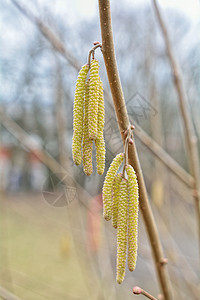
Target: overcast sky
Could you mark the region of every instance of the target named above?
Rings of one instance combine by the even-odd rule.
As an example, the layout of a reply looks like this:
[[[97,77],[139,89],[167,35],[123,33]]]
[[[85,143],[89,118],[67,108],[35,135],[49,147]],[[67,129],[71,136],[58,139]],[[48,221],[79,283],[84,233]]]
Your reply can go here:
[[[159,0],[159,4],[164,8],[174,8],[180,11],[194,20],[199,20],[200,18],[200,1],[198,0]],[[76,13],[82,18],[94,17],[98,10],[97,6],[98,2],[97,0],[68,0],[67,3],[68,3],[67,8],[69,15],[74,16]],[[124,0],[121,2],[127,2],[131,5],[137,5],[143,2],[143,3],[147,3],[151,4],[151,0]],[[58,11],[60,9],[66,9],[66,2],[62,0],[55,0]],[[115,0],[111,1],[111,6],[113,2]]]

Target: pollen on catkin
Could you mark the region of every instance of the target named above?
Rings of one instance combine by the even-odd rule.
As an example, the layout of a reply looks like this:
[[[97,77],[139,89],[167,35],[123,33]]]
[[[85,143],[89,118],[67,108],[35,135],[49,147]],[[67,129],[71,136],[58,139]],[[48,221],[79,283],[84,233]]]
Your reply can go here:
[[[97,170],[98,174],[101,175],[104,173],[105,165],[105,154],[106,150],[105,149],[105,145],[103,133],[104,127],[104,117],[105,113],[104,108],[103,87],[103,86],[102,82],[99,77],[99,91],[98,110],[98,120],[97,137],[95,141],[96,150],[96,154]]]
[[[95,141],[96,151],[96,152],[97,171],[99,175],[102,175],[104,173],[105,165],[105,145],[103,133],[100,133]]]
[[[73,114],[73,133],[72,146],[72,150],[73,160],[76,165],[80,165],[81,163],[81,148],[83,132],[83,123],[84,103],[85,83],[86,82],[87,74],[89,70],[89,65],[84,65],[81,69],[78,76],[76,86],[75,97],[74,101]]]
[[[85,109],[84,114],[83,131],[83,135],[82,154],[83,167],[84,173],[88,176],[90,176],[92,174],[93,170],[92,159],[92,155],[93,141],[89,138],[88,125],[88,115],[89,97],[89,83],[90,85],[89,79],[85,85]]]
[[[90,74],[90,81],[89,100],[88,120],[88,124],[89,134],[90,139],[95,140],[97,137],[98,114],[98,110],[99,92],[99,65],[97,60],[96,59],[92,59],[91,63]]]
[[[137,245],[138,225],[138,212],[139,208],[138,201],[139,196],[138,189],[138,184],[136,175],[134,170],[132,166],[128,165],[127,167],[126,165],[126,170],[128,177],[128,187],[129,197],[128,218],[128,267],[130,271],[134,270],[136,266],[137,254]]]
[[[123,178],[120,184],[120,198],[118,210],[118,215],[117,236],[117,281],[120,285],[123,282],[125,274],[126,262],[127,239],[127,223],[128,203],[128,189],[127,180]]]
[[[124,158],[124,154],[122,153],[120,153],[114,158],[107,172],[104,183],[103,188],[103,193],[102,191],[103,197],[103,215],[104,217],[107,221],[111,219],[112,215],[112,188],[114,179],[119,168]]]
[[[112,224],[114,228],[117,228],[118,212],[118,206],[120,198],[120,184],[122,180],[122,175],[120,172],[114,179],[113,186],[113,190],[112,207]]]

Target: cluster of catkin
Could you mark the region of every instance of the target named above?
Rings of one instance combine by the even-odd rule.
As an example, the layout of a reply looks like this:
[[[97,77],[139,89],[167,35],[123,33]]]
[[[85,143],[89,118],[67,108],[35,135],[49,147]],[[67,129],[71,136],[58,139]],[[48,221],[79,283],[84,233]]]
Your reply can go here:
[[[131,165],[125,165],[125,173],[117,173],[124,159],[124,153],[120,153],[115,157],[110,166],[106,175],[103,188],[103,212],[105,220],[110,220],[112,217],[112,223],[113,227],[117,229],[117,282],[122,283],[124,279],[126,266],[127,246],[128,248],[128,267],[131,272],[135,269],[137,256],[137,243],[138,221],[138,185],[136,175],[134,170]]]
[[[87,64],[82,67],[79,73],[76,85],[73,114],[73,131],[72,150],[73,160],[76,165],[80,165],[82,160],[84,173],[89,176],[93,171],[92,159],[93,141],[94,141],[96,149],[96,156],[97,170],[98,174],[102,175],[105,167],[105,145],[103,133],[104,127],[104,108],[103,85],[99,75],[99,65],[97,59],[92,59],[90,66]],[[88,80],[88,73],[90,73]]]

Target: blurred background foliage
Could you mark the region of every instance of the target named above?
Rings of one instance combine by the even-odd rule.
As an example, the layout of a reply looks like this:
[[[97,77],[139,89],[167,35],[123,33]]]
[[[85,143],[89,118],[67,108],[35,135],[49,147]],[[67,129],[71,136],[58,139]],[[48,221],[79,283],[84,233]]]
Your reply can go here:
[[[1,207],[0,218],[1,236],[0,285],[8,289],[22,299],[112,299],[133,298],[131,291],[132,286],[139,285],[155,295],[159,293],[150,249],[143,222],[140,219],[139,236],[139,254],[137,267],[134,273],[127,272],[126,278],[122,286],[118,286],[115,280],[116,239],[114,229],[102,219],[101,192],[104,176],[98,176],[95,170],[93,175],[88,178],[83,174],[82,167],[73,166],[71,155],[73,98],[78,71],[71,62],[57,52],[29,17],[18,9],[14,1],[0,1],[1,13],[0,31],[1,51],[0,65],[1,69],[0,108],[2,112],[20,126],[27,135],[20,139],[7,128],[0,119],[0,157]],[[151,4],[147,1],[134,6],[127,2],[113,1],[112,6],[114,36],[118,65],[130,119],[138,131],[140,127],[146,132],[173,158],[188,172],[188,165],[182,126],[176,92],[174,88],[169,62],[166,56],[164,42],[155,18]],[[175,299],[198,299],[197,285],[199,280],[195,215],[190,189],[177,179],[136,137],[136,143],[149,195],[166,255],[169,260],[169,268]],[[188,106],[200,147],[200,81],[199,39],[200,22],[174,8],[165,8],[164,14],[177,60],[180,65],[189,102]],[[87,19],[73,15],[73,6],[69,1],[63,10],[50,1],[29,1],[22,4],[24,11],[28,11],[49,27],[60,39],[67,50],[80,66],[86,63],[88,51],[96,40],[101,41],[98,14]],[[101,51],[95,51],[100,64],[100,74],[106,91],[105,96],[106,117],[105,122],[105,137],[107,150],[106,169],[115,155],[123,150],[111,98]],[[49,190],[55,192],[55,188],[52,184],[52,172],[47,165],[41,163],[36,154],[46,150],[71,175],[67,187],[57,186],[56,196],[65,195],[58,207],[53,204]],[[76,185],[76,195],[70,194],[72,185],[71,176]]]

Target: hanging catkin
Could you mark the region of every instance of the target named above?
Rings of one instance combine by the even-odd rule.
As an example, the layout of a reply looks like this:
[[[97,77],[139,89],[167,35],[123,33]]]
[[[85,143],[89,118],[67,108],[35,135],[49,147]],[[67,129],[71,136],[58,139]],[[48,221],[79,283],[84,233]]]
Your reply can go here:
[[[92,155],[93,141],[89,138],[88,125],[88,115],[89,97],[89,84],[90,84],[89,80],[88,80],[85,86],[85,108],[84,115],[83,134],[83,141],[82,152],[83,168],[84,172],[87,176],[91,175],[93,171],[92,160]]]
[[[128,218],[128,267],[130,271],[134,270],[136,266],[137,254],[137,245],[138,225],[138,208],[139,210],[138,203],[138,196],[139,198],[138,191],[138,184],[135,172],[132,166],[128,165],[127,167],[126,165],[126,170],[128,177],[128,185],[129,197]]]
[[[122,175],[120,172],[115,178],[113,184],[113,191],[112,208],[112,224],[114,228],[117,228],[118,210],[118,206],[120,198],[120,184],[122,180]]]
[[[89,102],[88,121],[89,135],[90,139],[95,140],[97,137],[98,111],[99,91],[99,65],[97,60],[96,59],[92,59],[91,63],[90,74],[90,83],[89,98]]]
[[[117,281],[120,285],[123,282],[125,274],[126,262],[127,239],[127,222],[128,202],[128,189],[127,180],[123,178],[120,184],[120,199],[118,209],[118,213],[117,234]]]
[[[89,65],[84,65],[81,69],[79,73],[76,85],[73,113],[73,131],[72,150],[73,160],[76,165],[80,165],[81,163],[81,148],[83,132],[83,121],[84,103],[85,83],[86,82],[87,74],[89,70]]]
[[[124,154],[122,153],[120,153],[114,158],[107,172],[104,183],[103,188],[103,193],[102,191],[103,197],[103,213],[104,217],[107,221],[111,219],[112,213],[112,188],[114,179],[119,168],[124,158]]]
[[[105,113],[104,108],[103,87],[103,86],[102,82],[99,77],[99,91],[98,110],[98,120],[97,137],[95,141],[96,150],[96,154],[97,170],[98,174],[101,175],[104,173],[105,165],[105,145],[103,133],[104,127],[104,117]]]

